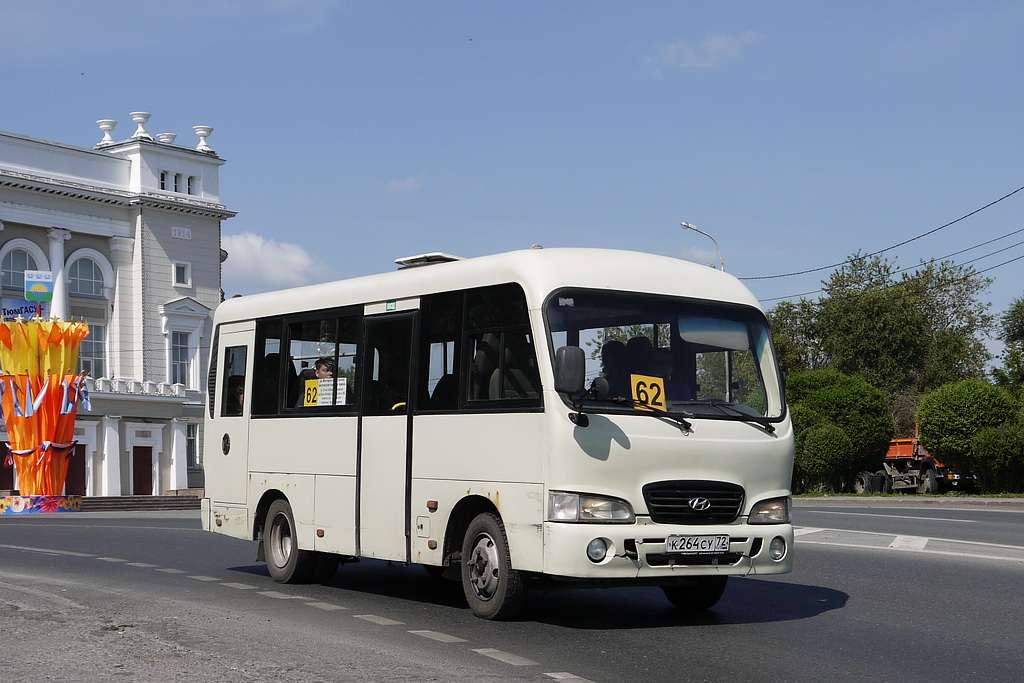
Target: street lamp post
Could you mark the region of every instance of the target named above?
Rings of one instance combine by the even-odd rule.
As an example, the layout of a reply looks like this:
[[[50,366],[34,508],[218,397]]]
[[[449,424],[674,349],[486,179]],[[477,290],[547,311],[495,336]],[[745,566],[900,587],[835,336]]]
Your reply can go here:
[[[720,247],[716,239],[711,235],[699,229],[690,223],[684,221],[680,223],[682,228],[694,231],[712,240],[716,247],[719,257],[722,272],[725,272],[724,261]]]

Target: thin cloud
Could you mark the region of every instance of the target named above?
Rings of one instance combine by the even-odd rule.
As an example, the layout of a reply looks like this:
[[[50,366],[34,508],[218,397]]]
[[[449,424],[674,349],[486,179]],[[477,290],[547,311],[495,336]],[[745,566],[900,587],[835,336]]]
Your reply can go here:
[[[664,68],[679,68],[692,70],[715,69],[741,58],[746,47],[759,41],[761,37],[755,30],[735,35],[715,34],[707,36],[700,44],[696,45],[683,39],[657,48],[651,62],[652,66],[659,71]]]
[[[386,188],[389,192],[395,192],[399,193],[416,191],[424,187],[425,181],[423,177],[412,176],[407,178],[398,180],[392,180],[387,183]]]
[[[301,245],[279,242],[248,232],[223,236],[223,247],[230,255],[223,265],[223,287],[227,297],[237,294],[248,294],[321,282],[330,278],[329,270]]]

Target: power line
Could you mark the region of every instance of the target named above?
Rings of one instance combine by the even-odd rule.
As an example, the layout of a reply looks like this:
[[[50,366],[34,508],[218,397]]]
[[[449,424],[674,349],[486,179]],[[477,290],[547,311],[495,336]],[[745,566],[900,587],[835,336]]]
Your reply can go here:
[[[928,236],[962,221],[983,211],[1003,201],[1024,190],[1024,185],[1004,196],[943,225],[911,238],[877,251],[864,255],[868,257],[875,256],[905,245]],[[825,266],[799,271],[774,275],[747,277],[741,277],[740,280],[758,280],[775,279],[812,273],[839,267],[852,262],[852,258],[841,262]]]

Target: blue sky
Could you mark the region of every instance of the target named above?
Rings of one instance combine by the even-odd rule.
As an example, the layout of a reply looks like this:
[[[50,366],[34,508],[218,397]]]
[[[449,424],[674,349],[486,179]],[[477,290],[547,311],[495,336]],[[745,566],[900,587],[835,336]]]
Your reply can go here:
[[[1024,5],[1018,1],[706,2],[386,2],[314,0],[179,0],[173,4],[117,0],[100,3],[6,0],[0,9],[0,130],[90,147],[101,138],[95,119],[117,119],[116,140],[133,133],[129,111],[151,111],[148,132],[177,132],[179,144],[193,144],[193,124],[215,126],[208,143],[228,162],[221,170],[221,200],[239,216],[224,222],[227,295],[390,270],[396,257],[434,250],[473,256],[541,245],[637,249],[709,263],[719,261],[711,240],[678,227],[685,220],[716,237],[728,271],[742,278],[775,275],[834,265],[856,251],[874,252],[940,227],[1024,186]],[[997,315],[1024,292],[1024,244],[1024,219],[1024,190],[973,216],[885,254],[904,267],[1000,238],[956,257],[997,279],[987,297]],[[768,308],[783,297],[817,290],[828,269],[802,275],[747,282]]]

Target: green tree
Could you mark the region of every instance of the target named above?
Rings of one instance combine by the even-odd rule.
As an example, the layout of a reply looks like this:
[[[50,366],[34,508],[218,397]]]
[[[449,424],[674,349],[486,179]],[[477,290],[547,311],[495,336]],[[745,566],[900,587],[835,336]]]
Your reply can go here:
[[[1018,419],[996,427],[984,427],[972,439],[972,450],[977,469],[982,473],[982,483],[985,490],[992,492],[1021,492],[1024,487],[1024,421]]]
[[[1005,345],[1001,358],[1003,363],[1002,367],[993,369],[992,374],[995,383],[1009,390],[1019,397],[1024,396],[1024,297],[1014,299],[1010,307],[1000,320],[1000,332],[999,337]]]
[[[1005,389],[979,380],[965,380],[941,386],[924,397],[918,411],[921,441],[930,454],[945,464],[954,465],[975,473],[985,481],[991,479],[992,473],[986,469],[990,465],[984,456],[975,450],[975,437],[985,428],[997,428],[1015,418],[1017,406],[1013,398]]]
[[[884,394],[861,377],[848,375],[833,369],[821,369],[791,374],[787,380],[787,399],[792,408],[792,415],[796,431],[798,458],[803,458],[808,468],[806,474],[814,469],[804,457],[811,455],[803,452],[805,432],[830,423],[843,430],[850,442],[850,449],[846,459],[837,465],[836,481],[851,482],[856,472],[865,469],[876,469],[884,456],[893,433],[893,423],[891,409]]]

